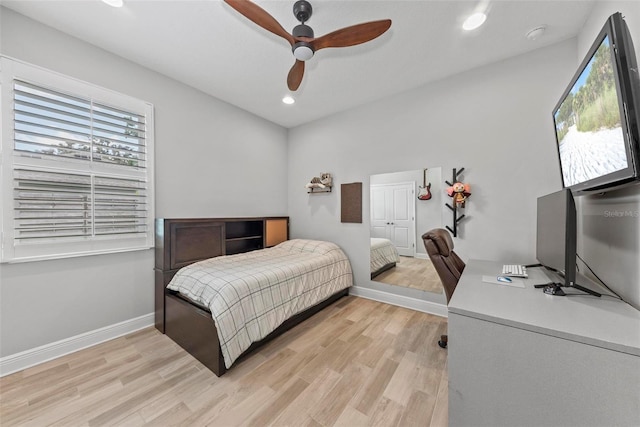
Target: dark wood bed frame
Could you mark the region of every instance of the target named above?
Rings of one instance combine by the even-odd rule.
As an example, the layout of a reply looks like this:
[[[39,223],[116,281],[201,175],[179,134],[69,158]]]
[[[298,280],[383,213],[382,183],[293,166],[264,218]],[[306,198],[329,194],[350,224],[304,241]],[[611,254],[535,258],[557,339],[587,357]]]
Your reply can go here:
[[[379,269],[371,273],[371,277],[369,278],[373,279],[377,276],[386,271],[396,266],[396,262],[391,262],[393,263],[389,263],[383,266]]]
[[[266,217],[258,218],[169,219],[156,219],[155,230],[155,326],[216,374],[220,376],[227,372],[219,343],[217,331],[209,309],[179,294],[165,288],[179,269],[194,262],[214,257],[246,252],[272,246],[288,239],[288,217]],[[348,288],[333,295],[316,305],[291,317],[261,341],[253,343],[238,359],[243,358],[257,348],[293,327],[342,297],[348,295]]]

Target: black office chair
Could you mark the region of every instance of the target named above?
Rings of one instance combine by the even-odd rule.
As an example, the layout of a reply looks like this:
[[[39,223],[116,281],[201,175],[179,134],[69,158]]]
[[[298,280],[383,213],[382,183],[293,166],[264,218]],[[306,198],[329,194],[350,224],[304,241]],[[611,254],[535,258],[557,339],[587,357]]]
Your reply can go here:
[[[444,229],[433,229],[422,235],[423,240],[425,247],[430,259],[434,266],[443,286],[448,304],[452,296],[461,275],[465,267],[465,263],[460,258],[453,250],[454,247],[452,238],[448,231]],[[442,335],[438,343],[443,348],[447,347],[448,335]]]

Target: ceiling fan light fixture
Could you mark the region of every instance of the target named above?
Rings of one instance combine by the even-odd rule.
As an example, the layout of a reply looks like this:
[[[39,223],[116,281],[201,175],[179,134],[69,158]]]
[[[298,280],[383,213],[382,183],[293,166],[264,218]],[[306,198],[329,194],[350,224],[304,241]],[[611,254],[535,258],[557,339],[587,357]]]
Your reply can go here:
[[[295,26],[292,32],[293,37],[297,40],[292,49],[294,57],[298,60],[303,61],[309,60],[313,57],[314,53],[314,49],[312,45],[307,41],[300,40],[300,38],[310,39],[314,39],[314,33],[311,27],[304,24]]]
[[[470,31],[476,29],[482,25],[486,20],[487,17],[485,13],[481,12],[478,12],[471,15],[464,21],[463,26],[463,30]]]
[[[291,105],[295,103],[295,99],[290,95],[285,95],[282,99],[282,101],[284,104]]]
[[[102,0],[102,1],[110,6],[118,8],[123,6],[123,0]]]
[[[308,60],[312,58],[314,54],[314,50],[312,49],[311,45],[305,42],[297,42],[293,48],[293,54],[296,59],[300,61],[304,61]]]

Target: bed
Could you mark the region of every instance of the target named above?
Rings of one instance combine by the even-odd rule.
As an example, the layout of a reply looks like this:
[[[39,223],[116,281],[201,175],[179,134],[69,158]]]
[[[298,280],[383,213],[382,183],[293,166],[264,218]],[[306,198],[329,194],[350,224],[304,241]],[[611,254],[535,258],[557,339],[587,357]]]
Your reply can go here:
[[[370,262],[371,280],[383,272],[395,267],[397,262],[399,262],[399,255],[397,249],[390,240],[383,238],[370,238]]]
[[[347,294],[353,280],[351,266],[344,252],[334,243],[310,240],[286,240],[270,248],[244,251],[225,256],[225,246],[232,247],[240,239],[250,238],[267,242],[268,236],[263,232],[260,240],[254,235],[261,230],[255,226],[245,237],[229,236],[229,230],[238,226],[233,222],[206,220],[163,220],[161,227],[169,232],[163,234],[161,247],[156,246],[156,258],[181,260],[179,269],[160,271],[156,267],[156,326],[201,362],[219,377],[237,361],[264,343],[284,332]],[[158,295],[159,283],[163,302],[161,307]],[[164,312],[159,315],[159,307]]]

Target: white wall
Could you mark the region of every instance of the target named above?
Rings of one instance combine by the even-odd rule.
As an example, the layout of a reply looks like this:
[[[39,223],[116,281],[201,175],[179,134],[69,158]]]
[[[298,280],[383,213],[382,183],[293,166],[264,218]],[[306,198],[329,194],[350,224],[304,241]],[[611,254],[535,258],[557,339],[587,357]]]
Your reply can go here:
[[[600,278],[632,305],[640,310],[640,224],[640,183],[631,187],[598,195],[580,196],[577,201],[581,230],[579,242],[579,253]],[[578,56],[576,67],[584,58],[595,38],[610,15],[616,12],[621,12],[625,18],[633,40],[637,58],[640,60],[640,1],[611,1],[597,3],[578,37]],[[587,270],[580,264],[582,271]]]
[[[340,224],[339,183],[359,181],[368,189],[370,175],[389,172],[441,166],[443,179],[451,180],[452,168],[466,168],[461,180],[471,184],[473,192],[465,209],[466,218],[460,224],[460,237],[455,240],[456,251],[465,259],[476,258],[528,263],[535,262],[535,197],[560,189],[561,183],[553,132],[552,109],[573,73],[576,62],[576,43],[575,39],[439,81],[393,97],[292,129],[289,133],[289,209],[292,236],[297,237],[324,238],[334,241],[344,248],[354,266],[356,285],[434,301],[443,301],[443,297],[405,288],[397,288],[369,281],[369,217],[365,214],[363,224]],[[307,180],[321,171],[332,171],[336,185],[335,192],[308,196],[303,187]],[[451,225],[451,214],[442,204],[444,225]],[[363,208],[365,213],[369,211],[369,193],[363,193]]]
[[[473,191],[465,212],[467,217],[461,224],[460,238],[455,239],[456,250],[464,259],[479,258],[528,263],[535,261],[535,203],[537,196],[561,189],[551,111],[607,17],[618,10],[625,16],[638,49],[640,45],[640,2],[632,1],[597,2],[578,38],[508,60],[445,79],[430,85],[290,130],[289,142],[289,213],[294,237],[328,237],[343,246],[353,263],[357,285],[434,301],[439,298],[411,290],[388,287],[369,281],[367,240],[369,227],[368,214],[362,226],[339,223],[339,191],[322,197],[308,197],[298,186],[320,170],[333,172],[338,190],[340,182],[362,181],[367,189],[369,175],[432,166],[443,166],[443,179],[449,179],[451,168],[466,167],[463,181],[471,183]],[[579,243],[581,254],[605,281],[636,307],[640,307],[640,220],[640,188],[636,186],[599,196],[584,196],[577,199],[582,232]],[[443,210],[443,225],[451,225],[450,211]],[[369,194],[365,191],[363,201],[365,214],[369,208]],[[610,212],[631,213],[621,217],[612,216]]]
[[[0,8],[0,53],[151,102],[155,107],[156,165],[156,217],[197,217],[287,215],[287,133],[285,129],[182,84],[36,22],[5,8]],[[153,250],[128,253],[19,264],[0,264],[0,358],[127,320],[153,313]]]

